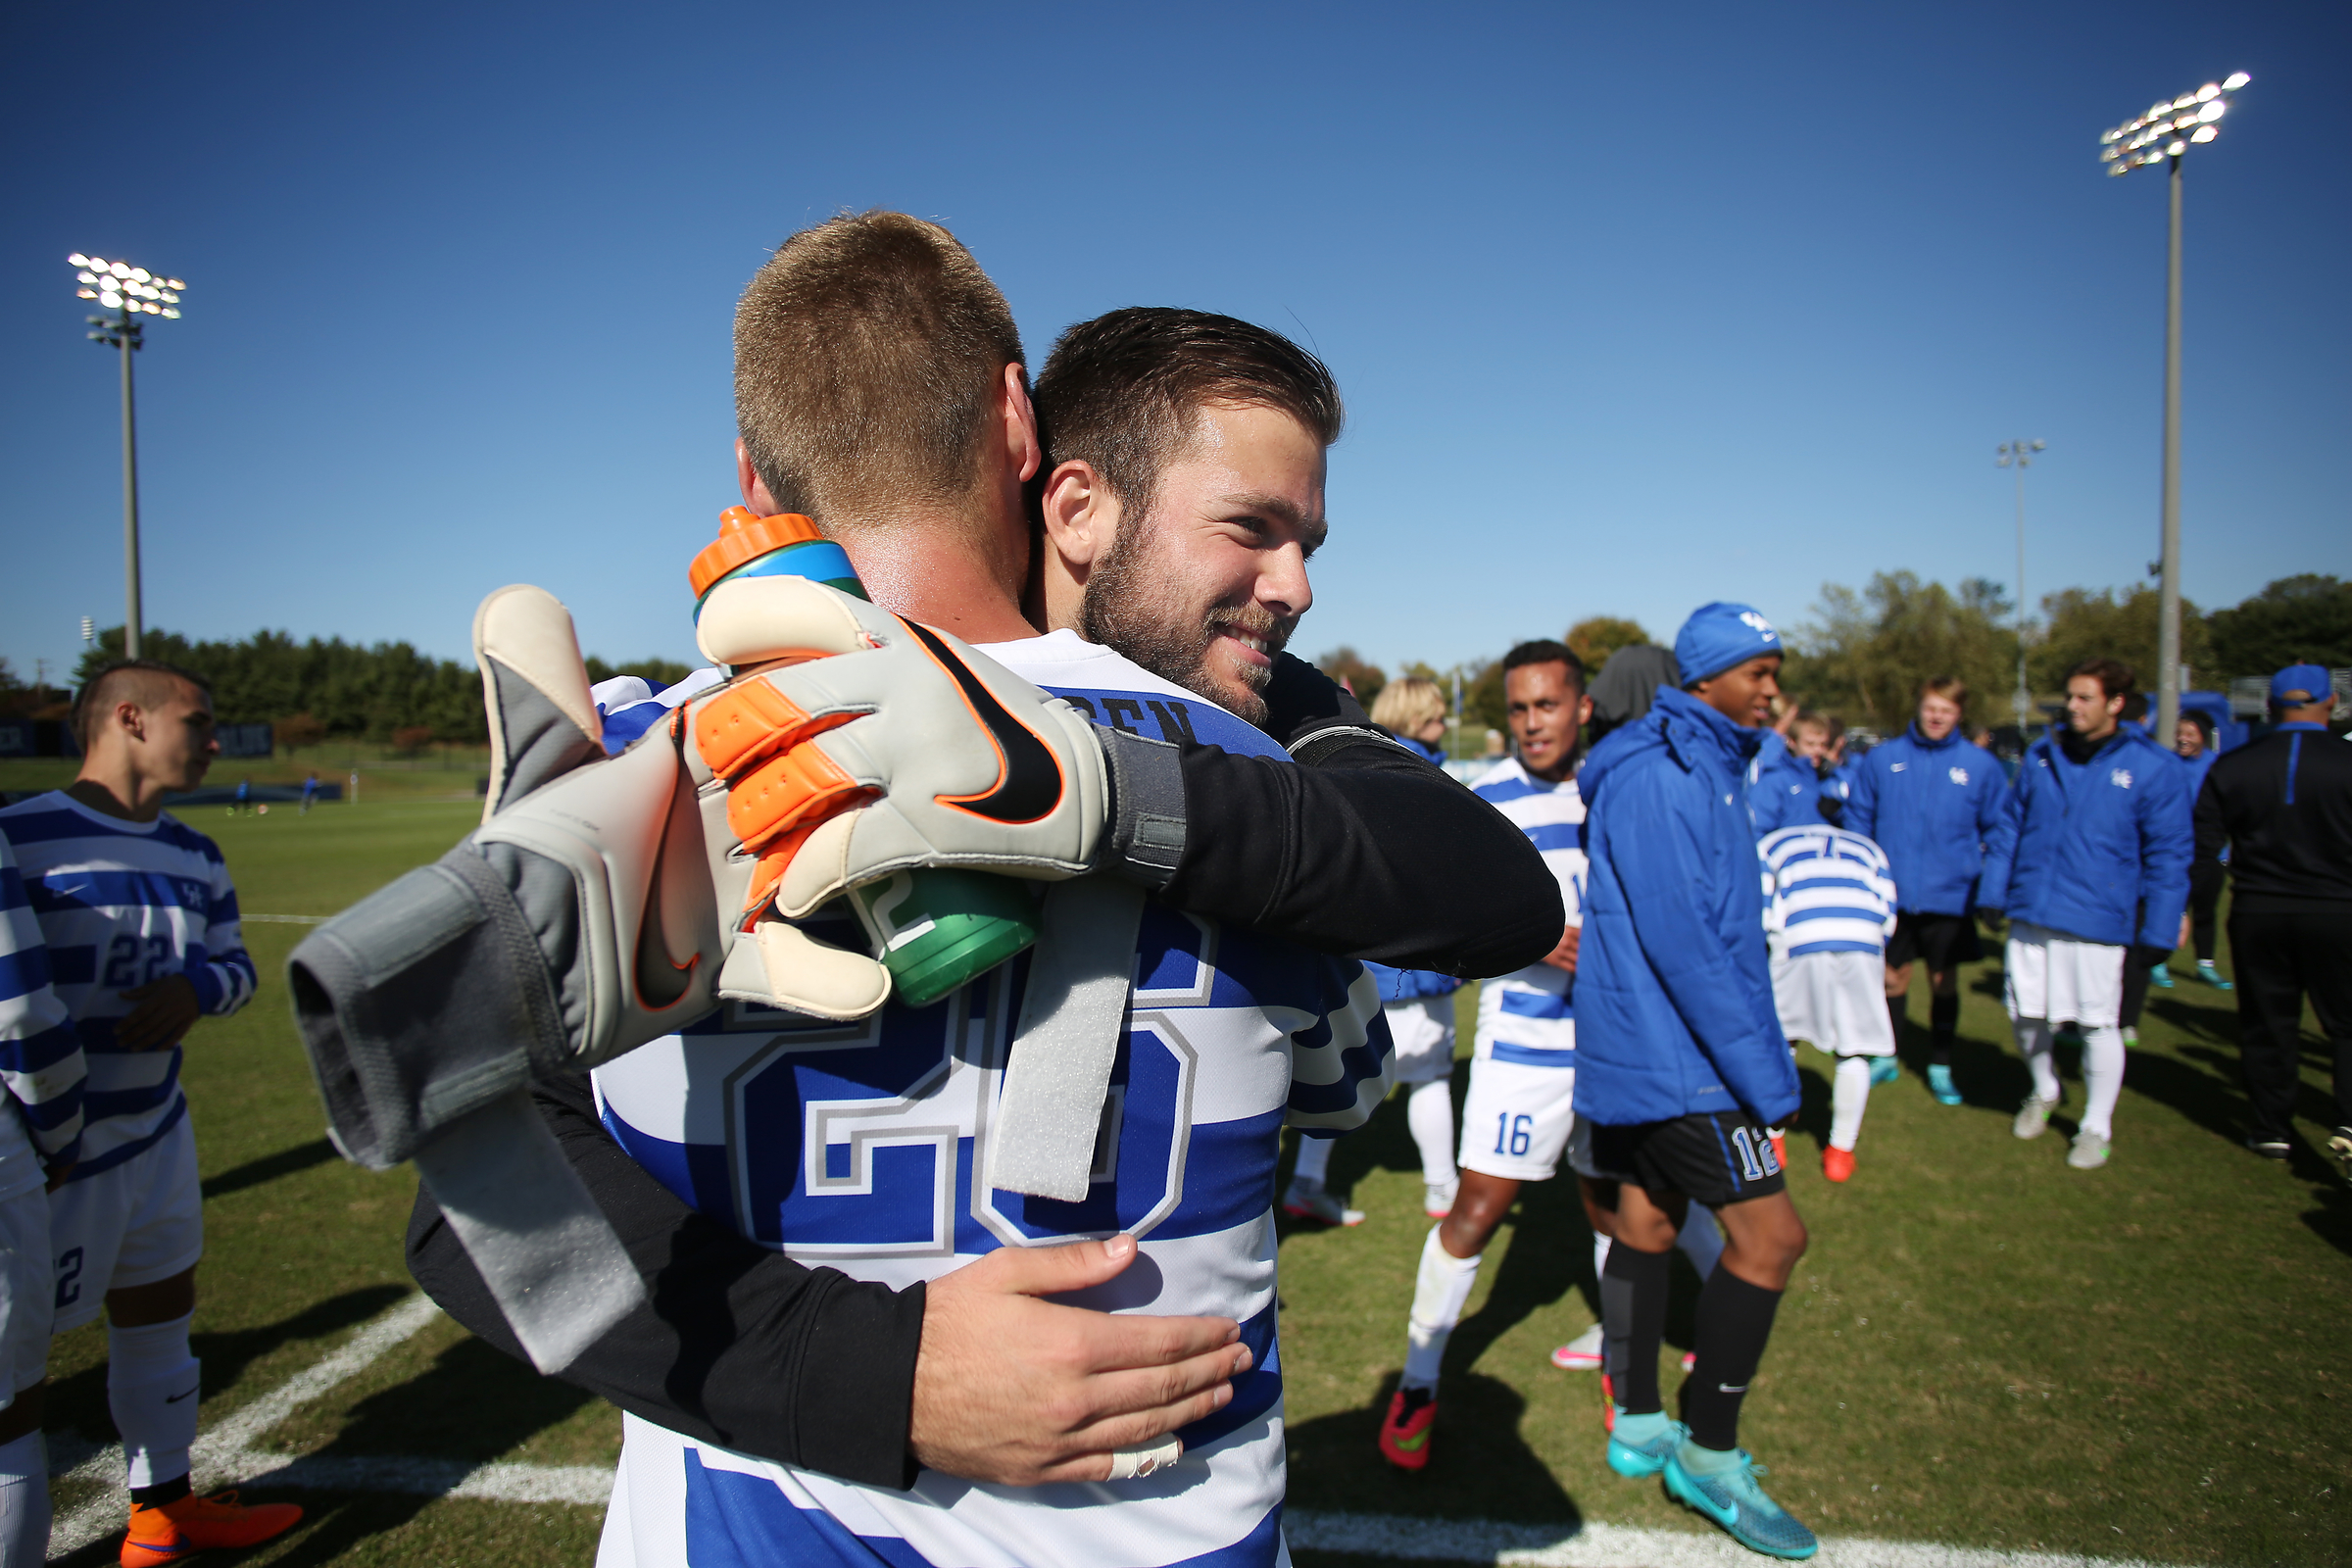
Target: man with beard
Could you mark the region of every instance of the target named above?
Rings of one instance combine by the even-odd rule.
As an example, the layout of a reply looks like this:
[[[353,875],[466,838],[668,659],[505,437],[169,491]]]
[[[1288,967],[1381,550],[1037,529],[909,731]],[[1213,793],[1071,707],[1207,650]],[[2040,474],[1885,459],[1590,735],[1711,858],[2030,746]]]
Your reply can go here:
[[[1368,1115],[1386,1081],[1376,990],[1341,953],[1482,973],[1518,964],[1557,936],[1557,896],[1519,837],[1449,780],[1373,732],[1328,683],[1249,630],[1201,683],[1267,728],[1065,629],[1040,639],[1022,610],[1031,535],[1023,489],[1041,461],[1016,332],[1001,295],[947,231],[898,214],[865,214],[795,235],[754,281],[738,313],[739,482],[755,512],[808,514],[843,547],[877,604],[979,642],[982,653],[1091,711],[1139,773],[1122,784],[1120,854],[1102,873],[1145,885],[1132,998],[1086,1200],[1028,1200],[985,1182],[991,1110],[1028,962],[1016,959],[937,1004],[839,1025],[733,1005],[577,1083],[540,1084],[540,1107],[645,1274],[650,1302],[564,1373],[621,1404],[630,1420],[601,1560],[671,1562],[827,1554],[838,1560],[1160,1564],[1215,1553],[1234,1563],[1277,1561],[1283,1470],[1269,1194],[1281,1123],[1340,1131]],[[1236,550],[1215,559],[1233,603],[1288,622],[1306,608],[1303,555],[1321,537],[1323,454],[1341,414],[1327,371],[1282,339],[1250,328],[1239,385],[1294,427],[1258,421],[1217,510]],[[420,1201],[411,1234],[412,1267],[455,1316],[506,1348],[514,1342],[430,1202]],[[1411,858],[1369,852],[1398,819],[1448,824]],[[1204,624],[1217,611],[1155,581],[1141,588]],[[1464,856],[1494,882],[1458,888]]]

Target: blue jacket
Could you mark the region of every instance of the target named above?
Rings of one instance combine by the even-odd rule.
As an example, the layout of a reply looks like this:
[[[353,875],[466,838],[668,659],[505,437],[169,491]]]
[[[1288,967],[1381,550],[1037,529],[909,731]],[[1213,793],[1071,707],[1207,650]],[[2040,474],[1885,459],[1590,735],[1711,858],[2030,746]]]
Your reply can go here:
[[[1749,770],[1748,799],[1756,838],[1788,826],[1818,824],[1827,821],[1819,806],[1827,785],[1811,761],[1781,744],[1760,743],[1755,762]]]
[[[2053,734],[2030,746],[2006,797],[2007,832],[1999,844],[1988,844],[1979,903],[2081,940],[2118,946],[2132,943],[2134,906],[2145,905],[2137,941],[2171,950],[2186,901],[2192,841],[2188,804],[2183,797],[2189,775],[2178,758],[2135,729],[2122,728],[2084,763],[2069,762]]]
[[[1452,994],[1466,984],[1463,980],[1436,971],[1403,970],[1366,961],[1363,966],[1377,984],[1384,1004],[1443,997]],[[1444,752],[1402,735],[1395,736],[1397,743],[1435,764],[1444,762]]]
[[[1760,737],[1681,691],[1663,687],[1649,712],[1604,737],[1578,774],[1589,811],[1584,832],[1590,866],[1576,990],[1578,1014],[1576,1110],[1602,1125],[1628,1125],[1739,1108],[1771,1125],[1792,1117],[1800,1102],[1795,1069],[1775,1009],[1763,927],[1759,863],[1745,800],[1744,775]]]
[[[1851,786],[1841,825],[1876,841],[1887,856],[1903,911],[1963,916],[1978,906],[1977,887],[1988,848],[2006,842],[2008,780],[1996,758],[1963,738],[1956,726],[1942,741],[1928,740],[1915,725],[1849,763]]]

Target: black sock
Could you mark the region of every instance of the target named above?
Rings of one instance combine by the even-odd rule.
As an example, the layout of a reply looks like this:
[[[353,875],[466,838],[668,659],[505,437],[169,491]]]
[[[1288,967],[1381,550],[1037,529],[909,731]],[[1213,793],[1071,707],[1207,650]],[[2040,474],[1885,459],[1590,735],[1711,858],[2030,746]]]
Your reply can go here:
[[[1907,995],[1886,997],[1886,1006],[1894,1042],[1898,1053],[1902,1047],[1907,1017]]]
[[[1932,1062],[1949,1067],[1957,1028],[1961,1000],[1957,994],[1933,996],[1931,1009],[1932,1045]]]
[[[1737,1447],[1737,1424],[1741,1401],[1754,1376],[1769,1336],[1782,1293],[1752,1285],[1719,1264],[1701,1292],[1696,1310],[1696,1363],[1684,1392],[1683,1419],[1690,1426],[1692,1443],[1707,1449],[1728,1450]]]
[[[133,1506],[158,1507],[167,1505],[190,1494],[191,1489],[190,1475],[184,1473],[178,1477],[147,1487],[129,1489]]]
[[[1615,1402],[1631,1415],[1663,1410],[1657,1367],[1663,1333],[1672,1254],[1642,1252],[1619,1239],[1612,1245],[1600,1281],[1606,1356]]]

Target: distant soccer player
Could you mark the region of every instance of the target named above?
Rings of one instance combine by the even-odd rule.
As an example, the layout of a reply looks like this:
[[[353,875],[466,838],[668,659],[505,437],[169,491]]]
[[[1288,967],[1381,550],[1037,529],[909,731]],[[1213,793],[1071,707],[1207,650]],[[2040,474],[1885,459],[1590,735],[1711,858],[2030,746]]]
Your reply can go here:
[[[1565,645],[1546,640],[1518,645],[1503,657],[1506,713],[1518,754],[1480,778],[1475,791],[1523,829],[1557,878],[1569,920],[1558,947],[1545,959],[1483,985],[1461,1135],[1460,1185],[1448,1211],[1426,1239],[1410,1311],[1405,1367],[1379,1435],[1379,1449],[1394,1465],[1416,1470],[1427,1465],[1443,1355],[1477,1279],[1485,1250],[1525,1183],[1555,1175],[1574,1126],[1575,1031],[1573,999],[1585,867],[1579,833],[1585,810],[1575,778],[1583,727],[1592,712],[1583,663]],[[1700,1238],[1692,1256],[1703,1277],[1711,1266],[1713,1250]],[[1555,1352],[1555,1363],[1572,1368],[1593,1364],[1573,1358],[1574,1345]]]
[[[128,1460],[129,1529],[120,1556],[126,1568],[156,1568],[206,1548],[250,1545],[282,1533],[302,1516],[294,1504],[237,1505],[232,1494],[194,1496],[189,1482],[201,1372],[188,1339],[203,1234],[195,1147],[178,1077],[181,1039],[202,1014],[234,1012],[253,997],[257,972],[241,942],[235,894],[218,847],[160,809],[165,793],[199,784],[217,749],[210,692],[198,676],[158,662],[130,661],[101,670],[78,693],[73,717],[85,757],[74,784],[0,811],[0,829],[17,847],[29,905],[40,926],[58,998],[70,1011],[87,1056],[88,1086],[80,1158],[50,1202],[57,1333],[78,1328],[107,1309],[109,1404]]]
[[[17,1114],[0,1113],[0,1568],[32,1568],[44,1561],[51,1523],[46,1450],[41,1429],[45,1406],[45,1363],[54,1315],[48,1198],[43,1190],[62,1180],[79,1156],[85,1061],[70,1016],[51,989],[48,956],[8,838],[0,833],[0,1077]]]
[[[1825,822],[1838,806],[1825,807],[1825,799],[1837,804],[1842,797],[1825,793],[1824,763],[1832,745],[1832,724],[1825,714],[1797,708],[1788,714],[1785,747],[1763,744],[1750,770],[1749,805],[1758,836],[1786,827]]]
[[[1897,891],[1882,850],[1863,835],[1825,824],[1782,828],[1765,836],[1758,847],[1772,886],[1766,918],[1772,936],[1771,974],[1779,1021],[1789,1041],[1803,1040],[1836,1058],[1831,1138],[1822,1157],[1824,1175],[1840,1184],[1853,1175],[1855,1146],[1878,1064],[1891,1061],[1895,1044],[1887,1009],[1882,1005],[1885,946],[1896,927]]]
[[[1753,1549],[1788,1558],[1813,1555],[1816,1538],[1762,1491],[1737,1431],[1740,1407],[1762,1356],[1781,1297],[1808,1241],[1766,1129],[1795,1113],[1799,1100],[1794,1066],[1775,1012],[1752,828],[1742,783],[1776,689],[1783,643],[1764,616],[1744,605],[1714,603],[1695,611],[1675,640],[1681,688],[1660,687],[1650,712],[1598,745],[1579,777],[1590,814],[1584,838],[1590,857],[1580,975],[1577,1114],[1592,1121],[1592,1151],[1597,1169],[1618,1173],[1614,1239],[1600,1286],[1617,1411],[1606,1457],[1623,1476],[1664,1475],[1667,1490]],[[1665,1324],[1669,1253],[1694,1200],[1714,1210],[1729,1242],[1697,1303],[1695,1368],[1684,1391],[1682,1424],[1665,1415],[1656,1363]]]
[[[2226,846],[2214,858],[2196,858],[2191,865],[2189,910],[2196,978],[2223,992],[2234,990],[2232,982],[2221,976],[2215,962],[2219,901],[2227,882]],[[2214,748],[2211,719],[2203,713],[2183,710],[2176,726],[2175,752],[2188,769],[2187,797],[2193,807],[2219,755]]]
[[[1397,1083],[1406,1087],[1406,1120],[1422,1159],[1427,1214],[1442,1219],[1450,1209],[1457,1185],[1450,1080],[1455,1039],[1454,995],[1465,982],[1438,971],[1400,969],[1370,962],[1365,967],[1379,985],[1392,1037]],[[1406,676],[1381,688],[1370,716],[1400,742],[1435,762],[1444,760],[1437,744],[1445,735],[1447,701],[1434,681]],[[1336,1139],[1300,1138],[1293,1180],[1282,1204],[1289,1215],[1344,1225],[1361,1223],[1363,1212],[1349,1208],[1327,1190],[1327,1169]]]
[[[2075,1169],[2095,1169],[2107,1163],[2112,1147],[2112,1118],[2125,1077],[2126,1050],[2119,1023],[2125,966],[2132,943],[2172,945],[2187,898],[2190,844],[2184,769],[2141,730],[2122,726],[2121,715],[2135,679],[2129,665],[2097,658],[2076,665],[2067,675],[2067,725],[2029,746],[2007,797],[2005,828],[1987,853],[1979,897],[1984,906],[2007,911],[2010,922],[2005,958],[2007,1006],[2034,1085],[2012,1124],[2019,1139],[2038,1138],[2063,1095],[2052,1053],[2051,1023],[2072,1017],[2082,1031],[2086,1105],[2067,1161]]]
[[[1881,846],[1899,895],[1896,928],[1886,948],[1884,983],[1889,1020],[1899,1049],[1915,963],[1925,957],[1931,994],[1931,1053],[1928,1076],[1932,1095],[1947,1106],[1962,1102],[1950,1070],[1960,1009],[1958,967],[1983,957],[1973,915],[1987,844],[2006,830],[2007,780],[1996,759],[1959,733],[1968,688],[1956,677],[1940,676],[1922,684],[1914,722],[1903,733],[1876,747],[1848,765],[1850,787],[1840,823]]]
[[[312,770],[303,782],[301,799],[298,814],[306,815],[315,803],[319,789],[319,782],[316,770]]]

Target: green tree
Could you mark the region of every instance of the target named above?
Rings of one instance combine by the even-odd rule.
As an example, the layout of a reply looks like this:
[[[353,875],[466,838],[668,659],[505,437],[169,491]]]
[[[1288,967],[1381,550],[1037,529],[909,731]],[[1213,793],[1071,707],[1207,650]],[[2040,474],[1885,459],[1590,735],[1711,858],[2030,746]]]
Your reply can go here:
[[[2112,590],[2067,589],[2042,599],[2045,631],[2029,653],[2029,669],[2034,691],[2053,694],[2063,689],[2067,669],[2093,658],[2111,658],[2132,666],[2141,689],[2154,692],[2159,684],[2158,630],[2160,593],[2145,583],[2132,585],[2119,599]],[[2191,679],[2210,687],[2213,675],[2212,642],[2207,622],[2188,600],[2181,600],[2181,662],[2191,667]]]
[[[2352,585],[2330,575],[2305,573],[2277,580],[2237,606],[2214,612],[2209,620],[2214,677],[2204,683],[2217,686],[2229,678],[2270,674],[2293,662],[2311,662],[2332,668],[2352,666]]]
[[[1333,680],[1345,680],[1356,698],[1368,711],[1389,677],[1381,668],[1362,659],[1350,645],[1343,645],[1317,658],[1316,666]]]
[[[615,664],[610,663],[595,656],[590,656],[584,662],[591,683],[599,683],[620,676],[638,676],[663,689],[684,679],[693,672],[687,664],[659,658],[649,658]]]
[[[1966,722],[1982,722],[2006,710],[2003,695],[2013,687],[2017,638],[2010,620],[2012,610],[1997,584],[1982,578],[1963,581],[1957,595],[1940,583],[1924,583],[1909,570],[1876,574],[1860,593],[1838,584],[1825,584],[1811,620],[1794,628],[1782,685],[1799,703],[1891,734],[1910,721],[1921,684],[1937,676],[1956,676],[1969,686]]]
[[[1613,653],[1620,648],[1647,644],[1652,639],[1637,620],[1602,615],[1588,617],[1569,627],[1562,641],[1585,664],[1589,676],[1597,675]]]

